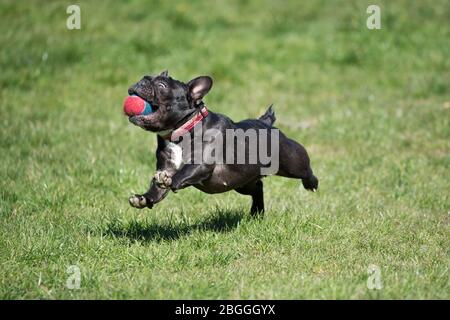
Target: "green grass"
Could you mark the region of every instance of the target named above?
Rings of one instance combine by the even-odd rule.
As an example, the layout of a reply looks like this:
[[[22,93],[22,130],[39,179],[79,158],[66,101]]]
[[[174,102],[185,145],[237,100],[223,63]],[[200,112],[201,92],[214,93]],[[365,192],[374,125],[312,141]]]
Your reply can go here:
[[[185,1],[176,4],[165,1],[80,1],[82,30],[66,30],[66,8],[71,1],[6,1],[0,2],[0,196],[0,297],[4,299],[57,298],[254,298],[449,299],[450,125],[450,30],[448,22],[450,11],[447,0],[412,1],[376,1],[381,7],[383,29],[373,31],[366,29],[366,7],[374,1]],[[145,74],[158,73],[167,68],[175,78],[186,81],[200,74],[210,74],[216,82],[206,101],[213,111],[224,113],[236,120],[259,116],[273,101],[281,130],[307,147],[321,185],[318,194],[307,193],[298,181],[275,177],[265,179],[266,211],[265,219],[249,218],[250,199],[233,192],[211,196],[191,188],[170,195],[153,210],[136,210],[128,206],[128,195],[146,190],[155,165],[156,137],[128,123],[120,108],[128,86]],[[81,289],[72,291],[66,287],[67,269],[72,264],[81,269]],[[381,269],[382,290],[367,289],[368,267],[373,264]]]

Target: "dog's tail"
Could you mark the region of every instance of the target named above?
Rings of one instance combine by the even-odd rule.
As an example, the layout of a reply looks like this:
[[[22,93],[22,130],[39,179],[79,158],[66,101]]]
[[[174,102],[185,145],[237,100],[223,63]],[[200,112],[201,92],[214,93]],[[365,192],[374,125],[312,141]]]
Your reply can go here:
[[[275,113],[273,109],[273,104],[271,104],[267,110],[259,119],[261,121],[270,126],[272,126],[276,120]]]

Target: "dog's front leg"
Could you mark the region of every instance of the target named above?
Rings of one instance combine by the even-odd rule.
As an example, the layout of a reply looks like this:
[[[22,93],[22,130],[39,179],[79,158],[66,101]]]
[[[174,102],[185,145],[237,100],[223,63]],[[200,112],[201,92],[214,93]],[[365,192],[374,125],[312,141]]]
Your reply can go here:
[[[207,179],[211,177],[214,168],[212,165],[202,164],[188,164],[184,166],[177,172],[172,176],[170,185],[170,189],[175,192],[178,190],[188,187],[188,186],[198,184]]]
[[[157,162],[157,170],[152,180],[148,191],[143,194],[137,194],[129,198],[129,202],[131,206],[141,209],[146,207],[151,208],[157,203],[164,199],[169,190],[165,185],[170,181],[170,177],[176,172],[177,168],[172,159],[174,158],[173,151],[165,140],[158,136],[158,146],[156,154]]]
[[[142,195],[136,194],[130,197],[129,200],[130,205],[136,208],[141,209],[146,207],[148,208],[152,208],[154,204],[155,204],[163,200],[168,193],[168,189],[160,187],[154,176],[151,182],[149,190]],[[157,173],[158,174],[159,170]]]

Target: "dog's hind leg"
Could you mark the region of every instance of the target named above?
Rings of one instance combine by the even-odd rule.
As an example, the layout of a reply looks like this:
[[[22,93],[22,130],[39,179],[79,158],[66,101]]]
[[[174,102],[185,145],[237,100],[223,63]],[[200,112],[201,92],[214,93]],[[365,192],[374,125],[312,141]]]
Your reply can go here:
[[[291,139],[282,136],[280,139],[280,166],[277,175],[290,178],[297,178],[302,180],[302,183],[305,189],[315,192],[317,190],[319,181],[315,176],[310,166],[310,160],[306,150],[303,146]]]
[[[313,173],[311,168],[309,168],[309,173],[308,171],[307,177],[302,179],[302,183],[305,189],[309,190],[310,191],[316,192],[318,185],[319,182],[317,178]]]
[[[234,189],[239,193],[245,195],[250,195],[252,198],[252,204],[250,212],[252,216],[260,215],[262,216],[264,212],[264,206],[263,187],[263,183],[261,180],[257,180],[248,184],[243,187]]]

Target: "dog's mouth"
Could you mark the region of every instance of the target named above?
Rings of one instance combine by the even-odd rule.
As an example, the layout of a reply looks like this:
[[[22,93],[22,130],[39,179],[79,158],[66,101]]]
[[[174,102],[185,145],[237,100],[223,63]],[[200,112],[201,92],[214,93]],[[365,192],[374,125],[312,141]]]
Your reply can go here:
[[[141,120],[145,121],[145,120],[149,121],[153,118],[160,112],[160,109],[159,105],[150,99],[149,98],[151,91],[146,88],[142,91],[142,87],[140,88],[133,87],[128,90],[128,94],[137,96],[148,103],[151,107],[152,111],[150,114],[144,115],[135,115],[129,116],[129,121],[133,123],[134,124],[141,122]]]
[[[155,89],[151,83],[145,78],[128,89],[128,95],[135,95],[150,104],[152,113],[144,114],[132,115],[128,117],[129,121],[130,122],[135,125],[138,126],[147,131],[158,132],[162,131],[166,129],[164,125],[167,111],[167,107],[159,103],[156,98]]]
[[[142,127],[146,125],[146,124],[149,125],[152,123],[154,123],[154,119],[158,116],[159,110],[158,108],[157,110],[155,110],[151,113],[147,115],[133,115],[128,117],[129,121],[134,124]]]
[[[131,123],[142,128],[142,129],[153,132],[157,132],[161,130],[160,129],[158,123],[158,118],[160,118],[160,114],[161,112],[159,107],[154,107],[152,104],[152,113],[151,113],[147,115],[137,115],[129,116],[128,119]]]

